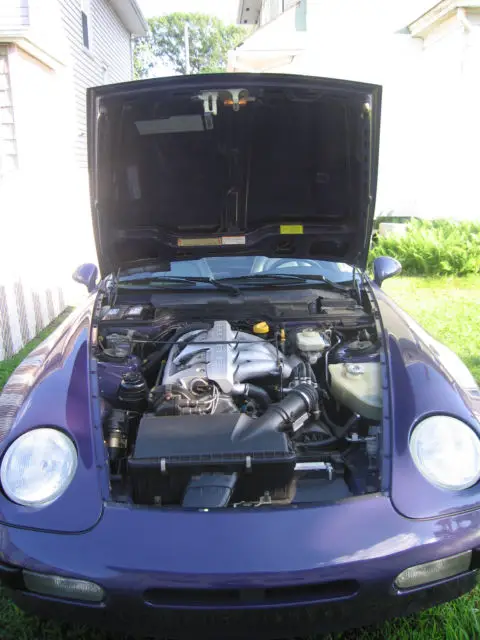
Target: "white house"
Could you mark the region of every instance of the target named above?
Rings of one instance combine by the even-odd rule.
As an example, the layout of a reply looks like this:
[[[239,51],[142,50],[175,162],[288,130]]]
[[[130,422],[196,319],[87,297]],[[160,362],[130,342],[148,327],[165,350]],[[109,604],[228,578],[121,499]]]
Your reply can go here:
[[[374,82],[383,85],[382,129],[377,214],[393,211],[397,215],[416,215],[422,217],[449,217],[480,220],[480,204],[476,187],[479,171],[480,127],[477,120],[480,109],[480,3],[470,0],[443,0],[435,5],[425,0],[296,0],[239,0],[238,23],[256,25],[254,32],[236,51],[230,53],[229,70],[296,73]]]
[[[96,260],[91,231],[87,168],[86,109],[86,87],[129,80],[133,78],[132,37],[145,34],[147,26],[135,0],[0,0],[0,360],[13,354],[59,313],[65,305],[71,273],[80,261]]]

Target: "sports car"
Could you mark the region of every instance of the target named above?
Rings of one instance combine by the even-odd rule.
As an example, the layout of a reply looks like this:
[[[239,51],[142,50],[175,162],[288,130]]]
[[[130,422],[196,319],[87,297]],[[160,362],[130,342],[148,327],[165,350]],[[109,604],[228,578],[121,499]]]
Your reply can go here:
[[[85,300],[13,373],[0,398],[0,578],[14,601],[28,612],[132,633],[170,637],[283,637],[341,630],[400,616],[456,598],[476,585],[480,543],[480,394],[474,379],[458,357],[428,334],[381,290],[383,280],[400,272],[400,263],[389,257],[376,258],[370,275],[367,266],[375,203],[379,149],[381,86],[338,80],[285,75],[223,74],[152,79],[88,90],[88,131],[91,210],[99,263],[79,266],[73,277],[89,290]]]

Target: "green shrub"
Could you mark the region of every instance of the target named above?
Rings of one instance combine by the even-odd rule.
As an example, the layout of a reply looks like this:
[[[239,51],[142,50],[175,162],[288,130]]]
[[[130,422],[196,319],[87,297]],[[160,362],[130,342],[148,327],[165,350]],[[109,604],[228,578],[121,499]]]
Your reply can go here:
[[[419,220],[412,220],[407,226],[407,232],[405,236],[376,237],[369,256],[370,262],[376,257],[384,255],[394,257],[402,263],[403,273],[409,275],[463,275],[480,273],[480,224],[472,222],[458,222],[446,220],[425,221]]]

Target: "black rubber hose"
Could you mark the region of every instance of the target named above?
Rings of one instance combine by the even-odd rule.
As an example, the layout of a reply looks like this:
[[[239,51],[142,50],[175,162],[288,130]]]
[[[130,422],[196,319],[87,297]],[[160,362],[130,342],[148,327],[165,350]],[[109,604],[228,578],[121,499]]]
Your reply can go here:
[[[304,362],[300,362],[298,366],[299,374],[299,378],[301,379],[305,379],[307,376],[307,367],[305,363]]]
[[[354,413],[352,415],[342,427],[333,422],[328,416],[324,410],[322,416],[325,422],[332,431],[336,439],[340,439],[344,438],[353,427],[360,418],[360,414]]]
[[[293,436],[296,446],[311,449],[326,447],[338,444],[338,439],[329,430],[327,426],[316,420],[315,422],[311,423],[302,430]],[[297,441],[295,436],[302,437],[311,435],[316,433],[320,433],[326,437],[322,440]]]
[[[315,384],[317,383],[317,379],[314,371],[313,368],[309,362],[307,365],[307,370],[308,374],[311,379]]]
[[[333,431],[333,436],[327,438],[323,440],[316,441],[300,442],[296,446],[308,448],[309,449],[321,448],[336,444],[342,439],[347,436],[349,432],[360,418],[359,414],[354,413],[342,427],[332,422],[324,412],[322,416],[328,426]]]
[[[342,429],[342,426],[338,425],[333,421],[330,419],[325,410],[322,413],[322,417],[324,421],[328,426],[334,433],[337,432]]]
[[[270,396],[266,390],[258,386],[250,384],[245,384],[245,391],[244,395],[254,400],[259,406],[263,411],[266,411],[272,403]]]
[[[299,363],[292,368],[291,376],[290,377],[292,380],[299,379],[299,369],[300,363]]]
[[[296,446],[300,448],[311,449],[318,449],[338,444],[338,439],[335,437],[332,437],[317,441],[299,442]]]
[[[337,342],[333,345],[332,345],[325,351],[324,356],[325,380],[326,389],[329,393],[331,392],[330,385],[329,361],[329,356],[337,347],[341,343],[341,339],[338,336],[336,331],[335,337]]]
[[[211,328],[211,324],[201,323],[197,323],[179,328],[174,334],[171,339],[167,344],[163,344],[161,348],[148,356],[144,361],[142,365],[142,371],[145,375],[149,375],[155,367],[160,366],[161,362],[172,346],[184,335],[192,331],[203,330],[207,330]]]
[[[256,432],[262,429],[276,431],[284,430],[293,424],[306,413],[310,413],[317,405],[318,401],[318,394],[315,388],[309,384],[300,384],[289,392],[287,396],[279,402],[270,406],[263,415],[255,419],[254,423]]]

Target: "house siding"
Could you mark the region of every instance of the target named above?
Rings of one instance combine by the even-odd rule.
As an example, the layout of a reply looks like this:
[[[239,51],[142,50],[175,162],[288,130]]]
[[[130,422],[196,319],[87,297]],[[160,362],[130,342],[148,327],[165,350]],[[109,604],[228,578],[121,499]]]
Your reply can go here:
[[[87,171],[86,90],[91,86],[130,80],[132,76],[131,35],[108,0],[90,0],[90,48],[83,47],[81,0],[0,0],[0,36],[7,44],[0,43],[0,213],[7,212],[2,218],[0,257],[0,360],[11,357],[62,311],[67,303],[76,304],[84,294],[84,286],[72,283],[70,275],[80,263],[97,261],[92,232]]]
[[[23,29],[29,25],[29,15],[28,0],[0,0],[0,34],[8,32],[15,32]]]
[[[15,134],[15,127],[9,74],[8,53],[8,46],[0,44],[0,178],[17,167],[17,150]]]
[[[131,49],[131,36],[107,0],[91,0],[90,13],[90,47],[87,51],[83,44],[80,0],[60,0],[64,26],[70,49],[75,113],[77,132],[75,143],[75,154],[79,168],[87,168],[86,109],[86,89],[93,86],[130,80],[132,68]]]
[[[456,13],[432,27],[423,39],[422,62],[421,70],[424,86],[423,94],[417,105],[417,115],[422,123],[421,132],[421,147],[418,153],[423,170],[418,205],[420,211],[425,212],[428,217],[440,217],[456,216],[460,212],[465,218],[479,218],[478,195],[478,103],[478,82],[480,67],[478,53],[472,49],[473,25],[466,31]],[[472,63],[476,71],[470,76],[467,71]]]
[[[70,251],[67,242],[57,244],[58,235],[64,226],[68,201],[61,197],[65,181],[61,166],[67,168],[69,148],[66,134],[69,129],[64,125],[64,85],[60,76],[49,66],[12,44],[0,48],[0,117],[2,121],[0,145],[1,156],[0,189],[1,244],[0,259],[0,360],[11,357],[62,311],[65,306],[64,290],[65,276],[58,268]]]

